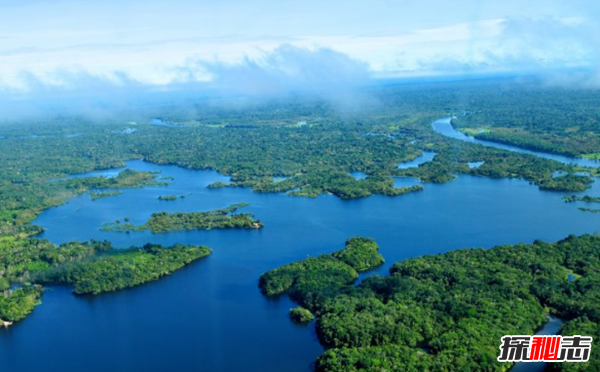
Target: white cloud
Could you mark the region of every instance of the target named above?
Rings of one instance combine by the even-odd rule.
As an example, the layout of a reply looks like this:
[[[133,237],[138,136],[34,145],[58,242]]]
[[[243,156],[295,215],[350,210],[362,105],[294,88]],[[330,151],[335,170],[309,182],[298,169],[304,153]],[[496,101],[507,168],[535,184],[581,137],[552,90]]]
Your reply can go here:
[[[504,17],[471,20],[442,25],[435,21],[435,27],[401,27],[394,29],[366,32],[360,24],[348,26],[339,32],[321,29],[299,28],[295,25],[294,32],[284,29],[279,33],[261,34],[262,27],[243,24],[239,30],[254,30],[247,35],[212,32],[202,36],[199,32],[186,32],[186,27],[174,25],[172,19],[168,20],[169,29],[163,28],[161,23],[148,24],[159,19],[149,10],[143,13],[136,13],[130,24],[121,16],[114,18],[120,22],[113,29],[90,19],[88,28],[80,19],[73,26],[78,32],[57,26],[63,19],[44,19],[42,25],[49,30],[43,33],[35,29],[5,32],[8,42],[0,44],[0,89],[25,91],[31,88],[31,76],[44,85],[64,87],[72,83],[65,77],[75,74],[84,74],[117,83],[124,74],[129,80],[145,84],[160,85],[207,80],[211,75],[199,66],[251,65],[248,62],[264,63],[270,53],[281,53],[281,46],[285,45],[312,50],[329,49],[345,54],[352,59],[364,61],[371,71],[379,75],[408,75],[503,72],[578,66],[598,66],[598,35],[597,29],[584,16],[545,17],[538,18]],[[228,15],[237,21],[252,22],[239,13]],[[389,15],[381,15],[383,24],[389,24]],[[189,21],[185,14],[176,13],[181,19]],[[207,21],[210,15],[203,14],[200,19]],[[227,13],[219,13],[217,18],[227,17]],[[267,18],[272,20],[276,14],[266,14]],[[298,14],[299,19],[306,19],[306,14]],[[347,32],[355,27],[357,32]],[[303,58],[299,53],[293,58]],[[372,19],[369,24],[375,30]],[[197,69],[190,71],[192,64]]]
[[[199,69],[209,76],[210,85],[218,89],[240,94],[277,94],[289,91],[297,91],[309,93],[324,94],[328,92],[338,92],[343,89],[352,89],[368,83],[370,76],[369,65],[351,58],[345,54],[327,48],[312,49],[302,48],[290,45],[283,45],[257,59],[246,58],[240,62],[226,63],[217,62],[197,61],[187,71],[193,73]]]
[[[152,106],[175,97],[182,102],[197,102],[207,97],[225,103],[232,102],[227,98],[250,97],[250,101],[283,97],[288,95],[317,97],[329,102],[332,106],[345,112],[356,111],[368,104],[374,104],[373,100],[362,93],[360,88],[371,83],[371,72],[367,63],[351,58],[347,55],[327,48],[303,48],[290,45],[282,45],[269,52],[263,50],[254,57],[231,62],[215,60],[190,59],[183,65],[165,70],[165,75],[172,76],[169,85],[161,86],[147,80],[141,81],[125,73],[116,71],[105,75],[92,74],[83,69],[58,69],[42,77],[26,72],[20,73],[19,78],[26,91],[9,91],[0,95],[0,110],[3,114],[3,120],[36,116],[44,112],[68,112],[75,115],[83,115],[104,119],[123,113],[135,115],[138,107]],[[165,91],[173,95],[169,98],[164,95]]]

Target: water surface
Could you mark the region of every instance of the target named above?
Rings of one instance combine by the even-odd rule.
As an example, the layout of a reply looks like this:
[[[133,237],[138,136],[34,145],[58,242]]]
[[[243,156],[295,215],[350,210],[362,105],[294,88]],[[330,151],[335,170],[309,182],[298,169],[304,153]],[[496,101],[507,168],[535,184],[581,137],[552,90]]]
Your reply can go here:
[[[600,161],[582,158],[574,158],[537,151],[524,149],[519,147],[495,142],[478,139],[467,135],[455,129],[451,123],[452,117],[447,117],[435,121],[432,125],[435,131],[445,136],[467,142],[480,144],[488,147],[492,147],[520,153],[528,154],[540,157],[557,161],[566,164],[571,164],[579,166],[591,167],[595,168],[600,167]]]
[[[288,319],[288,309],[294,306],[286,296],[276,299],[265,299],[257,287],[258,277],[266,271],[290,262],[340,249],[348,237],[358,235],[376,238],[387,264],[367,275],[384,274],[393,263],[407,258],[465,247],[491,247],[498,244],[529,243],[536,239],[553,241],[569,235],[598,231],[600,215],[580,212],[575,203],[563,203],[561,193],[544,192],[522,180],[492,179],[462,175],[448,184],[425,184],[425,191],[396,197],[377,196],[347,201],[328,195],[313,199],[274,194],[260,194],[244,188],[206,189],[208,184],[229,179],[213,171],[197,171],[171,166],[160,166],[141,161],[129,161],[128,168],[143,171],[160,171],[162,176],[175,178],[170,186],[126,190],[120,195],[92,201],[88,194],[77,196],[64,205],[44,211],[34,222],[47,230],[41,237],[59,243],[75,240],[108,239],[120,248],[152,242],[169,245],[175,243],[204,244],[214,249],[212,255],[162,280],[128,290],[91,297],[72,296],[68,287],[51,287],[43,297],[43,304],[27,319],[0,333],[0,371],[22,372],[189,371],[216,371],[309,372],[314,359],[323,351],[316,337],[313,323],[306,327],[296,325]],[[251,203],[246,209],[266,224],[262,230],[217,230],[153,234],[148,231],[127,234],[99,231],[103,223],[129,217],[133,224],[144,223],[153,212],[207,211],[242,202]],[[167,194],[187,196],[171,202],[161,202],[156,197]],[[595,183],[592,191],[600,191]]]
[[[367,178],[369,176],[365,173],[360,171],[354,171],[350,173],[354,178],[354,179],[358,181],[358,180],[362,180]]]
[[[415,168],[424,163],[432,161],[436,154],[435,152],[430,152],[424,151],[420,156],[410,161],[397,163],[398,168],[401,169]]]
[[[550,315],[548,322],[534,335],[558,335],[564,324],[564,321],[561,319]],[[540,372],[545,370],[548,364],[544,362],[517,362],[511,370],[510,368],[510,372]]]

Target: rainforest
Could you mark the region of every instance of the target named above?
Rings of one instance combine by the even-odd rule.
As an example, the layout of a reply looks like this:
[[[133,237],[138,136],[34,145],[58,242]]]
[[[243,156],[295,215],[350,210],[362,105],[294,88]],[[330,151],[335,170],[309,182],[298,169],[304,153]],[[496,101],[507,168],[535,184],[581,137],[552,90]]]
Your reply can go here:
[[[14,120],[0,125],[0,321],[0,365],[14,371],[44,369],[43,361],[9,357],[9,350],[19,350],[39,336],[50,345],[42,354],[66,370],[92,357],[98,371],[125,367],[129,370],[167,368],[167,362],[157,350],[179,355],[174,367],[185,372],[202,363],[211,370],[236,371],[253,364],[262,371],[506,371],[511,366],[496,361],[500,337],[506,334],[534,334],[553,316],[564,322],[560,335],[583,334],[598,337],[600,301],[596,289],[600,242],[595,234],[600,216],[590,208],[600,195],[597,165],[589,155],[600,151],[593,135],[582,135],[583,147],[575,146],[574,122],[579,118],[570,111],[535,109],[535,141],[527,111],[536,92],[554,106],[565,97],[578,112],[593,112],[595,91],[568,91],[507,79],[406,84],[390,82],[367,89],[372,100],[357,112],[343,111],[324,100],[304,97],[264,100],[249,105],[177,104],[126,111],[101,122],[78,117],[49,116],[37,124]],[[127,342],[132,353],[128,357],[96,359],[80,345],[71,345],[65,335],[82,333],[92,326],[95,336],[83,336],[87,343],[101,350],[113,342]],[[75,349],[72,361],[62,362],[52,356],[68,344]],[[596,117],[590,114],[580,132],[600,131]],[[579,364],[552,364],[547,370],[577,371]],[[599,370],[597,353],[593,350],[585,370]],[[226,340],[258,338],[249,348]],[[510,101],[496,93],[499,85],[510,90]],[[227,342],[226,353],[219,357],[216,348]],[[264,350],[273,350],[274,357],[266,359]],[[49,329],[56,320],[64,329]]]

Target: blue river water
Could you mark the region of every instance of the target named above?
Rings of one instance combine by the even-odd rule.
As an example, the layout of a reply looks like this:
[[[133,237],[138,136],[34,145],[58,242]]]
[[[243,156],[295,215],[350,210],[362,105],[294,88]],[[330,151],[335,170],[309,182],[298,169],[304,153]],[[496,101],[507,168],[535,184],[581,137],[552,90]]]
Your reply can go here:
[[[535,335],[554,335],[558,334],[564,325],[564,321],[561,319],[556,317],[550,316],[548,321]],[[510,372],[539,372],[544,371],[548,364],[544,362],[516,362],[514,367],[510,369]]]
[[[416,158],[410,161],[397,164],[399,169],[404,169],[411,168],[419,166],[419,165],[427,162],[432,161],[436,154],[435,152],[430,152],[424,151],[423,154]]]
[[[347,201],[326,194],[313,199],[288,196],[284,194],[260,194],[244,188],[206,189],[208,184],[229,179],[213,171],[199,171],[153,164],[138,160],[126,163],[129,169],[161,172],[160,176],[175,178],[169,186],[122,190],[123,194],[94,201],[86,194],[75,197],[66,204],[45,211],[33,222],[47,229],[41,237],[59,243],[76,240],[107,239],[122,248],[151,242],[169,245],[175,243],[205,244],[214,250],[211,256],[158,281],[127,290],[96,296],[73,296],[69,287],[50,287],[42,298],[43,303],[25,320],[0,332],[0,371],[20,372],[189,371],[214,371],[309,372],[317,356],[323,352],[314,330],[314,323],[307,326],[296,325],[289,320],[288,309],[295,305],[285,296],[270,300],[261,295],[257,285],[259,276],[266,271],[290,262],[340,249],[348,237],[358,235],[372,237],[378,241],[387,264],[367,275],[385,274],[394,261],[466,247],[491,247],[498,244],[527,243],[537,239],[554,241],[571,234],[594,233],[600,225],[600,214],[583,213],[577,209],[578,203],[564,203],[561,198],[565,194],[542,191],[522,180],[492,179],[462,175],[448,184],[425,184],[425,191],[394,197],[377,196]],[[262,230],[217,230],[153,234],[149,232],[121,233],[99,231],[103,223],[129,217],[132,223],[143,223],[153,212],[206,211],[242,202],[251,203],[246,208],[266,225]],[[161,201],[156,198],[162,195],[186,195],[181,200]],[[594,184],[590,194],[600,194],[600,185]]]
[[[447,117],[435,121],[432,126],[435,131],[445,136],[463,141],[480,144],[486,146],[491,147],[527,154],[534,155],[540,157],[557,161],[562,163],[595,168],[600,167],[600,161],[582,158],[574,158],[531,150],[524,149],[519,147],[490,141],[482,140],[469,136],[455,129],[451,123],[452,119],[451,117]]]

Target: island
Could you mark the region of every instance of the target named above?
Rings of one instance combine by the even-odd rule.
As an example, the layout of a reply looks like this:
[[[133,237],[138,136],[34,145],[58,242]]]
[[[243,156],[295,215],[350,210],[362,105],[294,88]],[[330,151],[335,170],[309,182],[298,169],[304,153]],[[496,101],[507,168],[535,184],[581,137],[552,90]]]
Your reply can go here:
[[[579,207],[578,209],[581,211],[591,213],[600,213],[600,209],[594,208]]]
[[[0,239],[0,306],[0,325],[8,326],[25,318],[39,303],[44,290],[43,285],[60,284],[69,284],[74,286],[73,293],[80,295],[87,294],[96,294],[128,288],[158,279],[210,254],[211,250],[204,246],[194,246],[177,244],[171,247],[165,247],[154,244],[147,244],[142,247],[123,250],[113,248],[110,242],[91,241],[82,243],[74,242],[56,246],[46,240],[5,237]]]
[[[185,198],[184,194],[179,196],[175,195],[165,195],[163,196],[158,196],[157,199],[161,201],[172,201]]]
[[[211,250],[206,247],[177,244],[170,247],[165,247],[154,244],[147,244],[142,247],[125,250],[115,250],[96,257],[92,259],[75,261],[46,271],[40,274],[37,281],[41,283],[62,283],[74,285],[74,294],[96,294],[128,288],[158,279],[173,272],[194,261],[209,255]]]
[[[569,196],[564,196],[563,199],[566,203],[571,203],[581,201],[581,202],[590,203],[600,203],[600,197],[598,197],[587,195],[581,196],[571,195]]]
[[[326,194],[341,199],[404,197],[418,199],[429,193],[430,184],[450,182],[459,177],[513,178],[523,180],[543,190],[574,193],[589,189],[600,168],[575,165],[578,157],[600,159],[599,92],[591,90],[569,90],[514,84],[508,81],[481,81],[371,87],[379,104],[360,108],[360,115],[344,115],[322,100],[283,99],[234,109],[198,102],[194,108],[174,105],[168,109],[168,121],[182,123],[195,119],[198,124],[169,128],[141,124],[131,136],[113,134],[124,124],[49,113],[33,125],[4,118],[0,131],[0,315],[2,326],[22,319],[38,305],[45,286],[58,282],[72,285],[76,293],[91,294],[121,289],[161,277],[207,252],[197,246],[195,251],[146,246],[120,252],[98,242],[64,244],[58,247],[34,237],[44,231],[31,223],[44,211],[90,191],[93,197],[106,197],[125,187],[167,186],[172,179],[153,172],[126,169],[113,178],[70,176],[93,171],[122,168],[131,160],[221,173],[205,192],[217,196],[225,192],[220,187],[244,187],[258,193],[282,193],[297,197],[315,197]],[[372,276],[356,285],[359,273],[373,269],[384,262],[375,242],[364,238],[350,239],[345,248],[335,253],[313,257],[265,273],[260,280],[261,290],[268,296],[289,294],[301,306],[288,313],[292,319],[304,322],[314,315],[320,340],[328,349],[316,364],[319,371],[394,370],[401,363],[414,370],[468,370],[480,365],[487,370],[502,370],[495,361],[498,337],[509,332],[532,333],[552,314],[567,320],[563,332],[598,336],[598,237],[571,237],[552,244],[540,242],[486,250],[474,249],[412,259],[393,265],[389,276]],[[144,225],[132,225],[126,217],[104,226],[105,230],[131,232],[145,230],[157,233],[202,229],[260,229],[264,225],[250,214],[236,213],[240,205],[206,212],[153,214]],[[452,116],[455,128],[482,139],[574,158],[565,162],[445,137],[431,128],[435,119]],[[398,163],[411,161],[430,151],[437,156],[414,167],[398,169]],[[394,188],[394,177],[415,177],[421,183],[412,187]],[[135,117],[156,117],[156,108],[139,107]],[[572,202],[596,203],[596,198],[576,196]],[[582,207],[591,220],[600,210]],[[555,364],[552,369],[574,369],[573,365]],[[363,172],[366,177],[357,181],[350,172]],[[595,354],[589,368],[599,369]]]
[[[96,191],[92,191],[90,192],[91,200],[94,200],[92,201],[99,199],[114,196],[122,194],[122,192],[120,191],[108,191],[104,192]]]
[[[308,323],[314,320],[314,316],[309,310],[304,308],[300,306],[297,307],[292,309],[291,308],[289,314],[291,319],[295,322],[300,323]]]
[[[374,240],[361,237],[347,239],[345,248],[330,255],[326,254],[316,257],[311,257],[299,262],[292,263],[264,274],[260,277],[259,285],[263,293],[269,296],[277,295],[290,291],[292,297],[301,302],[304,292],[309,292],[319,287],[336,287],[341,288],[354,282],[358,277],[358,272],[372,269],[382,264],[384,260],[378,251],[378,247]]]
[[[114,177],[105,177],[101,176],[93,177],[82,177],[70,178],[61,181],[70,189],[109,189],[132,188],[141,188],[151,186],[166,186],[170,183],[155,180],[158,174],[157,172],[142,171],[138,171],[130,169],[125,169],[116,176]],[[111,193],[110,191],[106,193]]]
[[[393,265],[388,276],[368,276],[357,287],[358,269],[369,269],[381,262],[373,241],[356,238],[349,240],[344,249],[334,254],[308,258],[270,271],[260,277],[259,286],[264,295],[273,296],[288,293],[301,307],[290,311],[293,321],[309,321],[311,313],[317,317],[317,335],[327,350],[316,361],[317,372],[393,371],[397,370],[434,371],[462,371],[471,369],[491,371],[506,371],[510,365],[496,361],[501,336],[508,334],[532,334],[542,326],[551,314],[566,320],[562,335],[588,335],[600,338],[600,257],[600,235],[571,236],[556,243],[537,242],[484,249],[463,249],[441,254],[410,259]],[[577,371],[577,363],[556,363],[551,368],[562,371]],[[591,358],[585,370],[599,370],[600,362],[598,358]]]
[[[597,175],[597,170],[533,156],[446,138],[434,132],[430,123],[441,117],[457,116],[453,123],[460,129],[489,126],[489,131],[480,133],[524,147],[575,156],[589,156],[600,153],[600,145],[594,120],[578,120],[571,108],[563,113],[553,105],[566,99],[580,108],[579,112],[594,112],[597,95],[590,91],[571,92],[542,88],[522,89],[515,87],[515,94],[508,97],[498,94],[498,81],[484,84],[454,83],[442,91],[433,86],[396,87],[385,91],[385,99],[376,110],[365,107],[363,119],[341,118],[335,109],[324,107],[321,101],[283,101],[269,104],[261,109],[233,110],[199,107],[208,116],[198,120],[206,124],[172,130],[150,125],[137,127],[136,135],[115,137],[109,132],[123,129],[121,124],[103,124],[77,117],[64,127],[65,117],[48,116],[31,128],[25,128],[18,122],[8,122],[0,128],[0,137],[4,138],[0,157],[4,182],[0,186],[4,198],[0,206],[0,233],[22,229],[44,210],[64,203],[74,196],[92,190],[165,185],[173,177],[161,177],[151,172],[124,170],[116,177],[66,177],[95,170],[121,168],[127,160],[140,159],[153,163],[175,165],[191,169],[211,169],[230,177],[230,182],[213,182],[208,188],[247,187],[262,193],[287,193],[292,196],[313,197],[323,194],[332,194],[344,199],[364,198],[374,194],[396,197],[423,190],[430,183],[450,182],[461,174],[495,178],[521,178],[546,190],[557,191],[581,191],[589,188],[592,179],[583,173]],[[435,158],[414,168],[398,169],[397,163],[414,160],[425,152],[437,152]],[[408,188],[394,188],[393,177],[417,177],[423,184]],[[193,119],[183,111],[173,113],[179,123]],[[465,94],[478,100],[460,99],[457,105],[447,105],[456,99],[455,94]],[[46,136],[42,142],[27,136],[31,131]],[[358,170],[369,176],[357,181],[351,173]],[[542,95],[547,98],[538,104],[524,105]],[[66,138],[61,128],[81,135]],[[485,162],[479,168],[469,168],[468,162]],[[529,118],[529,108],[534,108],[538,121]],[[288,125],[303,121],[312,124],[299,127]],[[502,126],[510,126],[510,137],[503,132]],[[273,177],[288,177],[275,183]],[[544,145],[533,144],[543,137]],[[555,179],[556,171],[566,175]]]
[[[109,223],[105,223],[101,229],[102,231],[117,232],[132,232],[149,230],[153,233],[164,233],[177,231],[194,230],[229,229],[261,229],[263,226],[262,221],[254,219],[252,214],[246,213],[234,213],[239,209],[249,205],[248,203],[241,203],[239,204],[234,204],[226,208],[206,212],[174,213],[161,212],[152,214],[149,220],[144,225],[136,225],[129,223],[123,223],[119,220]]]

